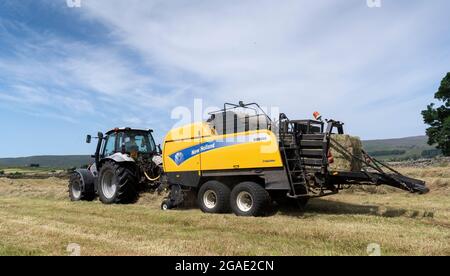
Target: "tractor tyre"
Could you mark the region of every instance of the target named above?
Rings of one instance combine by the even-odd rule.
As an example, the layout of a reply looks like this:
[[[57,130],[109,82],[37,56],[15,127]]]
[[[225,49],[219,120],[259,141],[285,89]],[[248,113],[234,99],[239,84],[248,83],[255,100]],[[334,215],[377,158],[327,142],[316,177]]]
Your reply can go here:
[[[111,161],[106,161],[102,166],[99,173],[98,188],[98,192],[100,201],[105,204],[126,204],[135,202],[138,195],[137,188],[137,183],[138,183],[135,171],[134,164],[118,163]]]
[[[84,186],[83,181],[81,175],[77,172],[75,172],[70,176],[68,188],[69,186],[69,196],[71,201],[90,201],[94,200],[96,196],[93,187],[89,186],[90,187],[82,187]]]
[[[242,182],[233,188],[231,193],[231,197],[230,204],[233,211],[237,216],[260,216],[264,215],[268,208],[270,204],[270,195],[263,187],[256,183],[252,182]]]
[[[202,185],[198,193],[197,198],[198,204],[201,210],[206,213],[226,213],[230,211],[230,207],[229,203],[230,199],[230,188],[226,185],[218,181],[213,180],[207,182]]]

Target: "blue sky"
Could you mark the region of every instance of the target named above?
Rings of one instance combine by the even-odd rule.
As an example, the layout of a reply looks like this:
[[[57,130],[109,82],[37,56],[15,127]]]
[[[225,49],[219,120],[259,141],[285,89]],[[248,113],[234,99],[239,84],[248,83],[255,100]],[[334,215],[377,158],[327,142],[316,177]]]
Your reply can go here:
[[[291,118],[309,118],[316,109],[326,116],[344,121],[348,132],[369,139],[423,135],[425,128],[419,113],[431,100],[442,78],[450,69],[450,2],[446,0],[423,1],[381,0],[381,8],[368,8],[366,0],[272,1],[216,1],[82,0],[79,8],[69,8],[64,0],[2,0],[0,4],[0,122],[3,128],[0,138],[0,157],[25,156],[43,154],[89,154],[95,149],[83,143],[86,134],[121,126],[154,128],[158,142],[177,121],[171,118],[173,109],[182,106],[192,110],[195,98],[202,99],[204,106],[220,106],[223,102],[256,101],[265,106],[276,106]]]

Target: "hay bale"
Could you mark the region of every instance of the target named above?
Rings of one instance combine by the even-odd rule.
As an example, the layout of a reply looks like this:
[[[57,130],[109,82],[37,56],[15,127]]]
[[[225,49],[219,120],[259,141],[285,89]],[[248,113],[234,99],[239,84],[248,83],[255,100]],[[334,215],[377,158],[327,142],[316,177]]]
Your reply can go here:
[[[352,147],[353,153],[352,151],[353,155],[357,158],[352,158],[352,171],[361,171],[362,169],[362,165],[363,165],[361,160],[363,159],[362,149],[363,147],[361,139],[359,137],[351,136],[350,137],[351,141],[352,139],[352,143],[353,149]]]
[[[332,154],[334,159],[334,163],[330,164],[330,170],[335,171],[361,171],[362,167],[362,162],[358,159],[362,159],[362,143],[359,137],[349,136],[351,135],[344,135],[335,134],[331,135],[330,150]],[[337,143],[342,146],[348,152],[343,151],[335,144]],[[347,152],[350,153],[356,157],[350,156]]]

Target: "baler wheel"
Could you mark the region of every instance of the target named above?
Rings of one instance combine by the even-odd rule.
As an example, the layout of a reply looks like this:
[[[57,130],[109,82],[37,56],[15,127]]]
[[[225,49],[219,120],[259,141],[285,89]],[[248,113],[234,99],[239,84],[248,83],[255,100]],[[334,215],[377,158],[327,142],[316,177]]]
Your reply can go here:
[[[230,204],[233,211],[236,215],[241,216],[262,216],[266,212],[268,207],[270,203],[270,195],[263,187],[256,183],[252,182],[242,182],[233,188],[231,195],[231,200]]]
[[[208,213],[225,213],[229,212],[230,208],[229,204],[230,200],[230,188],[226,185],[218,181],[212,180],[202,185],[198,193],[197,198],[198,204],[203,212]]]
[[[173,208],[173,205],[170,200],[164,200],[161,204],[161,210],[165,211],[169,210]]]

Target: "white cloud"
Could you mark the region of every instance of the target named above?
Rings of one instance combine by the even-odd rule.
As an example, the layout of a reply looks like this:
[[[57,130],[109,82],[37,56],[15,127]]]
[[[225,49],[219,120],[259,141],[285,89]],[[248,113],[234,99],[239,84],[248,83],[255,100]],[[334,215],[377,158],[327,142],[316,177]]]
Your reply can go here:
[[[191,86],[189,91],[197,91],[206,101],[217,105],[224,101],[258,101],[264,105],[277,105],[293,117],[307,117],[315,108],[347,121],[347,125],[357,125],[357,131],[367,138],[386,137],[393,135],[419,134],[424,128],[420,121],[420,110],[415,110],[420,104],[412,105],[410,99],[418,96],[418,89],[424,89],[422,93],[432,93],[431,88],[448,69],[450,58],[448,49],[440,42],[434,43],[448,27],[448,21],[444,6],[449,6],[446,1],[424,2],[386,2],[381,9],[368,9],[364,0],[356,0],[344,2],[323,1],[188,1],[121,1],[100,0],[86,2],[85,9],[91,18],[101,21],[112,30],[119,41],[131,49],[138,51],[147,65],[167,79],[181,79]],[[389,116],[379,116],[381,111],[397,109],[396,119],[411,123],[393,126],[390,133],[384,133],[385,126],[392,124]],[[360,122],[377,122],[376,131],[366,130]],[[181,78],[188,73],[190,79]]]
[[[256,101],[265,106],[275,105],[292,118],[307,118],[315,110],[320,110],[324,115],[345,121],[351,131],[366,138],[377,138],[419,134],[423,131],[419,111],[432,97],[433,88],[448,69],[450,50],[442,40],[442,34],[450,31],[445,7],[449,7],[448,1],[441,0],[420,2],[406,1],[384,1],[381,9],[368,9],[365,0],[338,1],[265,1],[204,1],[84,0],[81,9],[64,11],[81,13],[83,19],[91,22],[100,22],[111,31],[106,35],[110,41],[94,44],[84,41],[75,42],[47,33],[42,34],[17,23],[14,28],[25,34],[26,39],[19,39],[8,33],[9,25],[0,24],[0,32],[14,51],[14,58],[0,57],[0,81],[11,84],[0,95],[1,101],[18,103],[28,110],[36,112],[44,105],[49,111],[69,118],[87,115],[116,126],[117,121],[141,127],[152,127],[163,132],[169,128],[170,109],[179,105],[192,107],[194,98],[203,98],[206,105],[220,105],[225,101]],[[393,117],[402,124],[392,123]]]
[[[19,109],[30,114],[46,116],[50,113],[59,115],[66,121],[76,122],[78,117],[90,116],[95,120],[102,120],[106,126],[117,124],[125,114],[134,118],[140,117],[141,121],[151,115],[153,111],[167,108],[175,103],[175,99],[184,88],[177,85],[166,84],[153,78],[152,73],[141,66],[136,65],[121,52],[120,48],[113,46],[98,47],[82,41],[76,42],[49,34],[45,34],[40,36],[31,29],[19,24],[16,28],[27,34],[26,38],[18,38],[10,34],[7,27],[0,31],[8,37],[7,42],[12,45],[10,49],[13,54],[9,56],[0,56],[0,80],[5,87],[0,92],[0,105],[5,106],[12,103]],[[137,124],[137,119],[132,121]]]

